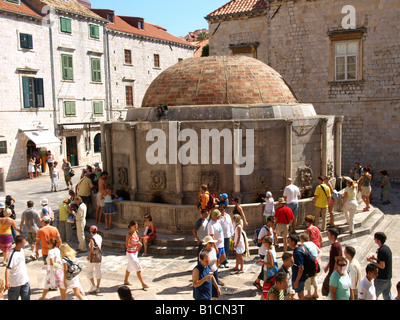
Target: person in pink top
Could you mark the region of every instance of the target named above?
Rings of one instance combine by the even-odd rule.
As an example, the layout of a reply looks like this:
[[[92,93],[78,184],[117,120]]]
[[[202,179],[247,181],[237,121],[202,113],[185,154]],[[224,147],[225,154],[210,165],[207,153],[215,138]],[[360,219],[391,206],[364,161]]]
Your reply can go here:
[[[310,240],[311,241],[316,244],[318,248],[321,248],[322,237],[320,232],[319,228],[313,225],[314,221],[314,217],[311,215],[307,215],[305,218],[305,222],[307,227],[306,232],[309,236]]]
[[[138,259],[138,253],[142,245],[139,238],[138,231],[138,225],[133,219],[128,226],[130,230],[126,237],[126,255],[128,260],[128,264],[125,276],[124,285],[132,285],[128,280],[129,276],[131,272],[136,271],[138,278],[142,285],[143,290],[150,287],[145,284],[143,280],[141,271],[142,269]]]

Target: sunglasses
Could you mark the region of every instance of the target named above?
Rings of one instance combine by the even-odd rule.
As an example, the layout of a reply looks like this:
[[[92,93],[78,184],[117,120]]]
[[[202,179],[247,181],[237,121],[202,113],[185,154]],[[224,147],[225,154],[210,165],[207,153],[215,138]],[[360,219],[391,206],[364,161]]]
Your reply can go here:
[[[338,264],[338,266],[342,267],[347,266],[347,264]]]

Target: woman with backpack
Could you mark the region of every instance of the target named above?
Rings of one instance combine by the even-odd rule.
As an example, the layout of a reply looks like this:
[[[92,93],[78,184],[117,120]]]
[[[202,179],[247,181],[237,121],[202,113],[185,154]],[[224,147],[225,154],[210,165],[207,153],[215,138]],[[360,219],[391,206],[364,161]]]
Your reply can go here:
[[[75,296],[80,300],[86,300],[84,292],[80,284],[79,278],[80,266],[74,262],[76,255],[76,251],[69,246],[69,245],[65,243],[60,246],[60,254],[62,259],[64,275],[63,283],[60,288],[61,300],[66,300],[66,293],[69,288],[73,289]]]
[[[102,276],[101,266],[102,258],[102,249],[101,251],[102,243],[102,238],[100,234],[98,234],[98,230],[97,226],[93,225],[89,229],[91,236],[89,243],[89,253],[87,257],[88,262],[87,273],[89,280],[91,283],[91,290],[87,293],[100,293],[99,289]],[[96,279],[97,285],[95,283],[94,278],[94,274],[96,275]]]

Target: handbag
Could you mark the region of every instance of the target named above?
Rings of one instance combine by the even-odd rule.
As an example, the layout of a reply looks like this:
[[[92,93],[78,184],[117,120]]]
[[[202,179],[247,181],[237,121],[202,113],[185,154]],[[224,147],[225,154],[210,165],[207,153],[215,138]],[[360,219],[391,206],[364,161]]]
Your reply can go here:
[[[78,275],[82,270],[82,266],[79,264],[72,261],[66,257],[63,258],[68,262],[68,267],[67,280],[71,280]]]
[[[92,238],[92,239],[94,243],[93,251],[89,261],[91,263],[101,263],[102,259],[102,252],[100,248],[97,244],[94,238]]]
[[[270,268],[272,267],[267,267],[267,278],[274,277],[275,277],[278,271],[278,265],[276,261],[272,262],[274,263],[274,267]],[[267,262],[269,263],[268,256],[268,252],[266,255]]]
[[[70,177],[73,177],[75,174],[75,172],[72,168],[69,172]]]

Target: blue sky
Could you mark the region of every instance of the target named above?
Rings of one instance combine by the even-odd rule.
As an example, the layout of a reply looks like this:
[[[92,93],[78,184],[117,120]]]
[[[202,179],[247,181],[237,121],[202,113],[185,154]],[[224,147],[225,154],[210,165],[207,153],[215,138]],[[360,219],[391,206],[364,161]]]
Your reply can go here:
[[[133,0],[91,0],[92,8],[99,9],[109,9],[114,10],[117,15],[133,16],[138,17],[143,17],[146,21],[166,28],[168,32],[176,36],[185,36],[191,31],[204,28],[208,28],[208,24],[204,17],[230,1],[228,0],[165,0],[149,0],[145,1]]]

